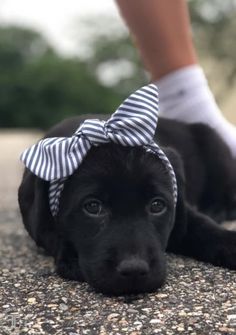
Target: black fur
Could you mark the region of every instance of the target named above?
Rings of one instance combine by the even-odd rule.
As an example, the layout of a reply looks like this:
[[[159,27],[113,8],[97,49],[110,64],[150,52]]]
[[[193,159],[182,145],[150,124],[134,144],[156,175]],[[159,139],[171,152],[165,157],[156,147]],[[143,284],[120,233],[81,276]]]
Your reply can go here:
[[[92,148],[78,170],[67,180],[61,197],[59,213],[55,220],[51,215],[48,202],[48,182],[42,181],[26,169],[19,191],[19,202],[24,224],[32,238],[51,255],[55,258],[57,272],[63,277],[90,283],[96,290],[109,294],[121,294],[153,291],[162,285],[166,277],[165,250],[195,258],[199,260],[236,270],[236,232],[224,230],[218,223],[236,218],[236,185],[235,162],[231,156],[229,150],[213,130],[201,124],[187,125],[179,122],[160,119],[158,124],[156,140],[163,149],[173,165],[178,180],[178,200],[175,214],[170,179],[161,161],[155,156],[146,152],[143,148],[122,147],[111,143]],[[61,136],[71,136],[83,119],[73,118],[64,121],[50,130],[46,137]],[[89,198],[99,199],[102,203],[101,212],[97,215],[92,215],[85,210],[84,203]],[[157,197],[166,205],[161,213],[151,213],[150,202]]]

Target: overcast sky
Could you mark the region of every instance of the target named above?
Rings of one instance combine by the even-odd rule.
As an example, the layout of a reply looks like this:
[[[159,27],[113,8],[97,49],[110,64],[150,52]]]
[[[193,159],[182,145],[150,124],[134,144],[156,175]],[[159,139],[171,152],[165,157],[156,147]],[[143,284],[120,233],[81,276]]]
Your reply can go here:
[[[67,52],[73,52],[75,48],[74,39],[73,37],[75,33],[75,24],[79,19],[90,15],[101,14],[108,14],[112,16],[123,25],[120,18],[115,4],[113,0],[104,0],[100,1],[92,0],[0,0],[0,17],[1,23],[7,24],[10,23],[14,23],[35,28],[45,34],[52,42],[56,47]]]

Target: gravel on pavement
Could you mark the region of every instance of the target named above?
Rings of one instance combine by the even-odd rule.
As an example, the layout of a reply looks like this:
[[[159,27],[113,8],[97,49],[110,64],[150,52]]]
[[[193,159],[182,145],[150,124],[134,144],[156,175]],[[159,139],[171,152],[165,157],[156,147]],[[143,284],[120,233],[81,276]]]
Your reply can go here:
[[[131,335],[172,334],[197,334],[201,335],[236,334],[236,272],[168,254],[168,276],[166,284],[155,293],[135,296],[124,296],[112,298],[95,293],[87,284],[63,280],[55,274],[53,260],[44,255],[42,251],[37,249],[34,243],[27,235],[22,225],[18,212],[0,212],[0,279],[0,335],[11,334],[53,334],[64,335],[89,334],[110,335],[127,334]]]

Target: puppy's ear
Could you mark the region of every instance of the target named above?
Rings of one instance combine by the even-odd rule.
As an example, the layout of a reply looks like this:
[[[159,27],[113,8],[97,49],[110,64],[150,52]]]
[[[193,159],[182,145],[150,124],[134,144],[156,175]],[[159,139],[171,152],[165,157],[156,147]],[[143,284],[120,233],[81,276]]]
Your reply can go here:
[[[178,246],[180,245],[183,238],[186,232],[187,226],[187,211],[186,207],[185,188],[185,179],[184,168],[182,160],[180,156],[174,149],[170,148],[162,148],[168,158],[174,170],[176,176],[177,182],[178,191],[176,209],[174,226],[170,235],[167,248],[168,251],[174,251],[178,250]]]
[[[56,223],[51,214],[49,206],[48,197],[48,183],[40,179],[27,170],[26,169],[18,192],[18,199],[24,225],[27,230],[29,234],[35,241],[37,245],[44,248],[49,254],[53,255],[56,248],[57,240],[57,235],[55,229]]]

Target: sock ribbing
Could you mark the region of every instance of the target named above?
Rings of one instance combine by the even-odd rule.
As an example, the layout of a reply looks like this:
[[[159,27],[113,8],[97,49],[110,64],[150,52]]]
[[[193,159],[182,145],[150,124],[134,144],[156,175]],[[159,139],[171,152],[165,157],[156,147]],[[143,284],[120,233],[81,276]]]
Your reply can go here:
[[[175,71],[165,76],[156,82],[159,88],[159,95],[160,99],[159,110],[159,115],[166,118],[179,120],[188,123],[193,123],[200,122],[208,125],[216,130],[229,147],[233,155],[236,157],[236,128],[225,119],[218,106],[209,87],[203,71],[201,67],[197,65],[191,65]]]

